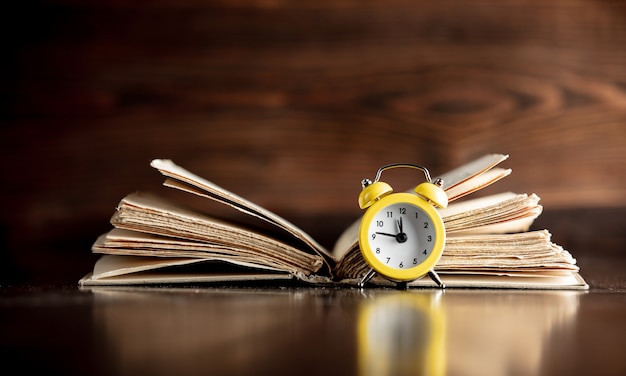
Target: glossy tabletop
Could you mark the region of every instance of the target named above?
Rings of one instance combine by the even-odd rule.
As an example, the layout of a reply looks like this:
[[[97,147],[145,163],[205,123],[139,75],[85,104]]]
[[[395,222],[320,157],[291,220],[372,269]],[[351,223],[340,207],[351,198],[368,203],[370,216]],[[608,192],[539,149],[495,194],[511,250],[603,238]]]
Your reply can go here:
[[[588,269],[584,275],[593,287],[588,291],[442,290],[341,289],[294,286],[201,286],[181,288],[144,288],[4,287],[0,299],[2,357],[5,368],[44,374],[191,375],[198,374],[225,375],[276,374],[401,375],[406,374],[493,375],[577,374],[626,375],[626,293],[622,259],[590,260],[580,262]]]

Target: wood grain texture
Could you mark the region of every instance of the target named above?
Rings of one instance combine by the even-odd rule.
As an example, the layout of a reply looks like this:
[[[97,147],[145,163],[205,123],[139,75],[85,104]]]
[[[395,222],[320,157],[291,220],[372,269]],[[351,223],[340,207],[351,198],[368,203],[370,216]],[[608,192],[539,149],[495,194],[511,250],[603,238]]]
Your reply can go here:
[[[360,213],[356,203],[361,178],[372,177],[379,165],[394,162],[413,162],[429,166],[435,175],[485,153],[500,152],[512,155],[507,164],[515,172],[494,189],[538,193],[547,210],[626,206],[626,181],[623,167],[626,157],[626,6],[620,1],[367,1],[246,1],[228,2],[159,0],[155,2],[50,0],[12,5],[2,16],[2,42],[4,53],[0,74],[2,167],[1,185],[6,199],[0,220],[9,257],[23,265],[33,258],[21,249],[61,248],[70,241],[83,252],[99,232],[108,229],[108,219],[119,199],[131,191],[156,187],[162,180],[147,166],[151,158],[168,158],[291,219],[302,220],[314,235],[331,237]],[[400,189],[413,184],[418,175],[396,174],[390,182]]]

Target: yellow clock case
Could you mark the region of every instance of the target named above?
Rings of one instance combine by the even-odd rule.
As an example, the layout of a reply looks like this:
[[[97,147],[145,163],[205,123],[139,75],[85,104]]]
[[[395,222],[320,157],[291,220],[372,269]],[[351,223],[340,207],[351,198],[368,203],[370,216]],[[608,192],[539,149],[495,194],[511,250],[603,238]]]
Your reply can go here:
[[[437,210],[427,201],[419,196],[409,193],[396,193],[389,194],[375,201],[366,211],[362,219],[359,231],[359,242],[362,255],[369,265],[379,274],[393,281],[411,281],[426,275],[436,264],[440,258],[445,244],[445,231],[443,222]],[[430,218],[433,224],[435,233],[435,243],[433,244],[432,251],[423,262],[413,267],[404,269],[399,269],[388,266],[379,260],[375,255],[369,241],[369,232],[370,224],[379,212],[390,206],[399,203],[407,203],[418,207],[426,213]]]

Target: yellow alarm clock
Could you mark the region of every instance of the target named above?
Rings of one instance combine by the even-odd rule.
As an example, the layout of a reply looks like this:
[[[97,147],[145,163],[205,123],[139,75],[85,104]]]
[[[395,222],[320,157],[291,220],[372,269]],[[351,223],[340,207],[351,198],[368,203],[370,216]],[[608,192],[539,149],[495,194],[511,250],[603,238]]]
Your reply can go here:
[[[377,273],[404,288],[407,283],[428,274],[439,287],[446,288],[433,269],[440,258],[445,244],[445,230],[443,220],[435,207],[447,208],[448,198],[442,188],[443,182],[439,179],[433,182],[427,169],[419,165],[399,163],[384,166],[379,169],[373,182],[368,179],[363,179],[361,192],[359,196],[359,206],[366,211],[361,220],[359,231],[359,244],[362,255],[371,268],[358,284],[362,287]],[[403,192],[394,194],[391,185],[379,180],[383,171],[399,167],[418,169],[424,172],[427,181],[420,184],[414,189],[414,193]]]

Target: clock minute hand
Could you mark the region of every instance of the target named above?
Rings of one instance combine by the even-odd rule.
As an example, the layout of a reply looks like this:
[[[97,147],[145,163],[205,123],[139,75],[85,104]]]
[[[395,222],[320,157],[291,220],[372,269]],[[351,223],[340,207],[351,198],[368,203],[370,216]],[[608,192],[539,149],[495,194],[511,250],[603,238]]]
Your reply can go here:
[[[402,217],[400,217],[400,219],[396,221],[399,231],[399,233],[402,233],[403,231],[403,226]]]
[[[397,235],[396,236],[396,240],[399,242],[397,243],[402,243],[406,242],[408,238],[406,234],[403,230],[403,224],[402,217],[400,217],[400,219],[396,221],[399,231]]]

